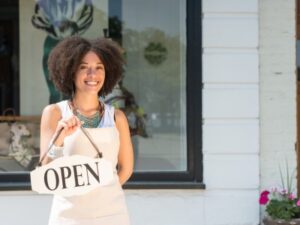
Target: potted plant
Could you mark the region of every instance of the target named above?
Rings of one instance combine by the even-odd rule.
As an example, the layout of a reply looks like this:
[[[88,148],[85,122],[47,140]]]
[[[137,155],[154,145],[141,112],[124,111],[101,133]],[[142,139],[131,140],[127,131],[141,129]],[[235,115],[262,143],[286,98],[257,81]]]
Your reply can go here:
[[[295,194],[292,191],[292,180],[288,173],[288,166],[287,168],[287,187],[284,185],[282,173],[280,167],[280,173],[282,185],[282,188],[273,188],[270,190],[265,190],[261,192],[260,196],[259,203],[265,207],[267,214],[263,219],[264,225],[300,225],[300,198],[297,198]]]

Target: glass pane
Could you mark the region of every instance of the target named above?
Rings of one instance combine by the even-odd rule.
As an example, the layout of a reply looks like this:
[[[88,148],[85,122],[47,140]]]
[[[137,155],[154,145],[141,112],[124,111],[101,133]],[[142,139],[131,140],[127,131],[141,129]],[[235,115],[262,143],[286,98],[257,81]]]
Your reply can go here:
[[[112,95],[106,97],[106,101],[115,104],[125,111],[129,120],[135,151],[135,171],[187,171],[186,113],[186,6],[183,0],[85,0],[78,1],[74,0],[42,0],[38,1],[28,0],[0,1],[0,114],[4,114],[6,110],[12,108],[9,114],[39,117],[45,105],[59,101],[66,98],[54,89],[53,85],[49,79],[46,64],[48,55],[52,48],[63,38],[75,34],[79,34],[87,38],[106,37],[111,38],[120,43],[123,49],[127,64],[124,70],[124,77],[114,90]],[[27,127],[17,126],[26,134],[21,134],[19,129],[16,138],[12,130],[12,123],[0,121],[0,171],[17,171],[30,170],[39,153],[39,120],[33,120],[22,124]],[[120,96],[122,101],[111,101],[111,97]],[[20,150],[16,150],[13,144],[19,144]]]
[[[46,63],[50,52],[56,45],[61,40],[66,37],[77,34],[87,38],[95,38],[103,36],[103,29],[108,29],[108,0],[95,1],[85,0],[78,1],[76,0],[51,0],[53,1],[43,0],[38,1],[30,0],[19,0],[20,28],[20,113],[23,115],[39,115],[46,104],[62,101],[65,97],[55,89],[53,82],[49,80],[49,76]]]
[[[8,1],[0,1],[0,114],[7,116],[0,119],[0,171],[10,172],[13,171],[24,171],[31,170],[35,165],[39,157],[39,123],[42,110],[47,104],[57,102],[65,98],[54,87],[51,80],[50,82],[46,63],[50,52],[61,39],[74,34],[78,34],[88,38],[104,37],[104,31],[108,29],[108,0],[95,1],[85,0],[80,1],[74,0],[51,1],[45,0],[10,0]],[[15,119],[7,121],[12,115]]]
[[[153,0],[149,1],[131,0],[123,0],[122,5],[123,34],[122,45],[126,52],[127,65],[125,69],[125,76],[123,82],[124,87],[133,94],[135,103],[139,105],[139,112],[146,115],[146,127],[145,132],[148,137],[141,137],[144,135],[137,135],[133,137],[136,158],[135,171],[183,171],[187,169],[186,124],[186,37],[185,14],[186,10],[185,1],[179,0]],[[132,124],[135,118],[133,114],[127,117]]]

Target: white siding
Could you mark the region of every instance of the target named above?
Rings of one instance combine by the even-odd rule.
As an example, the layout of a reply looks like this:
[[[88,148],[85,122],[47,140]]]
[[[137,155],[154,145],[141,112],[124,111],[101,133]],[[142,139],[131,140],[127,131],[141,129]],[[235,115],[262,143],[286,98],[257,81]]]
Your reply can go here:
[[[208,190],[218,190],[251,189],[256,190],[259,185],[259,159],[257,154],[245,154],[241,155],[234,153],[232,154],[205,154],[204,161],[205,168],[204,173],[205,183]],[[235,210],[235,206],[231,206],[232,210]]]
[[[257,14],[243,15],[245,14],[221,14],[216,13],[212,14],[204,14],[203,27],[203,48],[245,48],[246,51],[249,48],[254,48],[254,49],[258,47],[258,19]]]
[[[257,1],[246,1],[233,0],[227,1],[205,0],[203,4],[204,13],[203,20],[203,96],[203,135],[204,169],[204,181],[206,185],[205,198],[205,225],[246,224],[259,224],[259,207],[257,202],[259,193],[259,90],[258,24],[258,12]]]
[[[259,151],[259,135],[257,131],[259,128],[259,124],[256,119],[244,120],[241,119],[225,121],[216,119],[214,120],[206,120],[203,126],[203,150],[204,154],[232,154],[236,153],[243,154],[247,154],[252,153],[257,154]]]
[[[143,191],[133,190],[129,190],[127,194],[129,202],[129,206],[132,217],[132,224],[141,225],[181,225],[185,224],[192,225],[200,225],[205,224],[205,220],[204,201],[203,192],[195,190],[163,190],[159,191],[147,190]]]
[[[203,55],[203,82],[206,83],[258,83],[259,78],[258,75],[258,50],[249,50],[225,49],[207,49]]]
[[[271,3],[270,1],[260,1],[259,7],[261,11],[260,16],[260,85],[261,133],[261,188],[263,189],[275,186],[281,186],[279,171],[279,164],[285,168],[285,163],[289,163],[290,173],[296,166],[296,154],[295,150],[296,136],[296,60],[296,42],[295,37],[296,25],[295,23],[296,1],[288,0],[278,0]],[[295,179],[294,184],[297,184]]]
[[[40,195],[34,194],[31,192],[25,192],[0,192],[0,224],[7,225],[46,225],[48,220],[51,200],[50,196]]]
[[[259,206],[257,202],[257,191],[253,190],[249,190],[243,191],[239,190],[225,191],[207,191],[205,199],[205,225],[219,225],[223,224],[230,225],[257,225],[259,220]]]
[[[203,12],[208,13],[213,12],[217,12],[236,13],[234,12],[241,13],[257,13],[258,7],[258,0],[246,0],[248,1],[242,0],[228,0],[221,2],[223,1],[217,0],[204,0],[203,2],[202,0],[203,8]]]
[[[258,118],[258,112],[259,108],[258,99],[258,85],[230,85],[220,84],[218,85],[205,85],[203,92],[203,115],[204,119],[227,118],[231,118],[235,119],[242,118]]]

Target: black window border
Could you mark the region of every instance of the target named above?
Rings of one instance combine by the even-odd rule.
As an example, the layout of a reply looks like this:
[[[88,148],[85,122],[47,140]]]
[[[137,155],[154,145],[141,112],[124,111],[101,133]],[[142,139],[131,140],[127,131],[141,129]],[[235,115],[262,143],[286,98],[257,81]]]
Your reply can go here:
[[[186,0],[187,6],[186,20],[187,36],[187,84],[186,88],[187,92],[187,149],[188,167],[187,171],[181,172],[135,172],[130,179],[124,186],[125,189],[204,189],[205,185],[203,182],[203,166],[202,143],[202,6],[201,1],[195,0]],[[0,190],[7,190],[11,191],[16,190],[31,190],[30,177],[28,172],[10,172],[0,174]]]
[[[187,16],[186,20],[187,36],[187,88],[187,138],[188,170],[183,172],[135,172],[129,181],[124,186],[125,188],[132,189],[204,189],[205,185],[203,182],[203,166],[202,143],[202,6],[201,1],[195,0],[187,0]]]

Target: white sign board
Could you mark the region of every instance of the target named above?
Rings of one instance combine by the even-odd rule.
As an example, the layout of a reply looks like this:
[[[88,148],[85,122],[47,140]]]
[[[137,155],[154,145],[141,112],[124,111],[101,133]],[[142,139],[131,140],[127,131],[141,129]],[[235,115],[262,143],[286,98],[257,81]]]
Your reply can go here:
[[[64,196],[82,195],[100,186],[104,186],[110,184],[113,179],[113,168],[111,162],[102,158],[94,158],[78,155],[71,155],[73,156],[59,158],[44,166],[38,168],[34,170],[30,173],[32,190],[33,190],[39,193],[48,194],[52,194]]]

